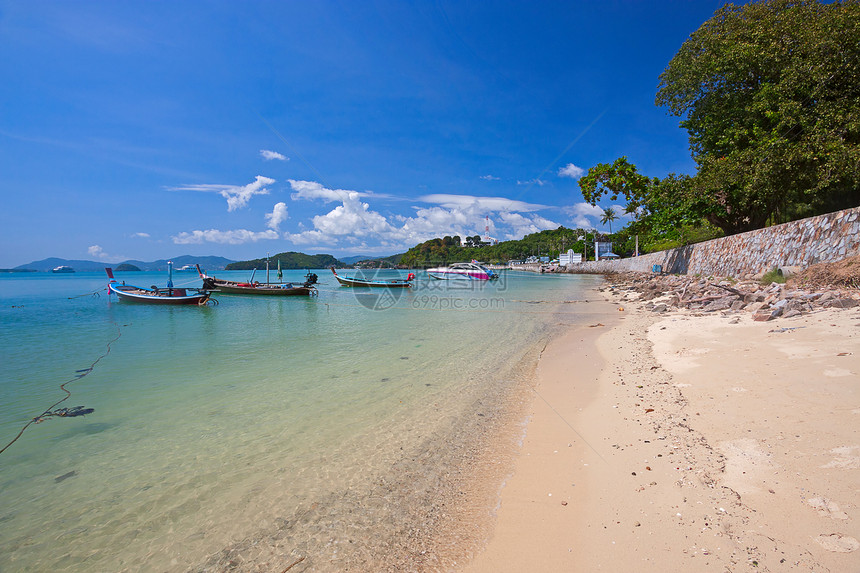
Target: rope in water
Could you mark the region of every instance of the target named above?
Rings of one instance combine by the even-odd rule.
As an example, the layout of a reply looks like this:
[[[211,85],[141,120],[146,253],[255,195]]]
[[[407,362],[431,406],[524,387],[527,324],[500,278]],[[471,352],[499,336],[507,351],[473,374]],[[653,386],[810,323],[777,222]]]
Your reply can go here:
[[[94,409],[81,406],[66,408],[55,408],[66,400],[71,397],[71,392],[66,387],[66,385],[82,378],[91,373],[97,364],[111,352],[111,345],[121,337],[122,333],[118,324],[112,323],[116,328],[117,332],[116,336],[107,343],[105,352],[93,361],[89,367],[76,371],[76,376],[64,382],[60,385],[60,389],[67,395],[47,408],[43,413],[27,422],[21,429],[14,439],[10,441],[7,445],[0,450],[0,455],[22,436],[24,432],[30,425],[39,423],[51,417],[72,417],[84,415],[94,412]]]
[[[102,288],[91,292],[86,293],[79,295],[67,297],[68,299],[72,299],[89,296],[93,298],[100,298],[100,292],[107,290],[106,288]]]

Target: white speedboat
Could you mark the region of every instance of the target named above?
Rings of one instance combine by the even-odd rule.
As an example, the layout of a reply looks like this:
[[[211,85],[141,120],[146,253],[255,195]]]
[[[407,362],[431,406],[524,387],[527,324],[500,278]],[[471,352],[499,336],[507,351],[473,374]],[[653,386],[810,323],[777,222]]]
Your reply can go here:
[[[427,274],[432,278],[442,280],[493,280],[498,279],[498,274],[482,265],[474,261],[470,263],[456,263],[449,266],[432,268],[426,270]]]

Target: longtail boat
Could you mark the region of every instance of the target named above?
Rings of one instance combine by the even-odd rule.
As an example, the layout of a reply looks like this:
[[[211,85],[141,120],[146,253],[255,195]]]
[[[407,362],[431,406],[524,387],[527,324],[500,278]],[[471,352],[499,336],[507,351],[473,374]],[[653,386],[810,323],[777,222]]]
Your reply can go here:
[[[409,273],[406,279],[395,279],[371,280],[354,277],[347,277],[338,275],[334,267],[330,268],[339,283],[344,286],[355,287],[373,287],[396,288],[408,288],[413,286],[412,282],[415,278],[414,273]]]
[[[305,282],[301,284],[288,283],[276,283],[268,282],[262,283],[253,281],[253,275],[249,282],[241,282],[224,280],[206,275],[197,264],[198,273],[203,282],[203,288],[225,294],[271,295],[276,296],[293,296],[302,295],[309,296],[319,294],[314,285],[318,278],[316,274],[309,272],[305,275]]]
[[[104,268],[109,278],[108,287],[109,294],[116,294],[118,299],[131,302],[167,305],[189,305],[196,304],[202,306],[207,304],[210,300],[210,294],[207,289],[187,288],[174,288],[172,281],[172,262],[168,262],[169,278],[167,288],[160,288],[154,285],[149,288],[140,287],[119,282],[115,279],[111,268]]]

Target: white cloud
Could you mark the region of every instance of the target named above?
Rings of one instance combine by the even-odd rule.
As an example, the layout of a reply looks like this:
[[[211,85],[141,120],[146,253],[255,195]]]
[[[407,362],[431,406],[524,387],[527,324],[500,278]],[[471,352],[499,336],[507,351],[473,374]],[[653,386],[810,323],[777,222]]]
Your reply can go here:
[[[288,212],[287,205],[283,202],[279,202],[274,205],[272,213],[265,215],[266,221],[269,228],[277,231],[281,223],[288,219]]]
[[[531,212],[546,208],[544,205],[526,203],[521,201],[498,197],[483,197],[463,195],[445,194],[431,194],[419,198],[419,200],[429,203],[434,203],[450,209],[462,209],[466,210],[473,209],[492,212],[521,211]]]
[[[150,234],[143,232],[139,232],[131,235],[131,237],[136,238],[150,238]]]
[[[577,166],[572,163],[570,163],[565,166],[559,169],[558,174],[559,176],[572,178],[576,180],[580,178],[587,173],[584,169]]]
[[[542,180],[538,178],[534,179],[525,181],[517,180],[517,185],[532,185],[543,186],[547,183]]]
[[[273,230],[269,230],[261,232],[256,232],[242,229],[236,230],[221,231],[214,229],[207,230],[196,230],[189,232],[182,232],[172,238],[174,244],[201,244],[209,242],[223,244],[242,244],[260,241],[261,240],[273,240],[279,238],[279,233]]]
[[[604,214],[604,207],[598,206],[583,202],[562,209],[571,216],[571,223],[575,228],[588,229],[595,228],[600,224],[600,220]],[[620,205],[610,205],[621,220],[627,220],[632,219],[630,215],[624,212],[625,208]]]
[[[599,217],[603,215],[603,209],[599,206],[590,204],[585,202],[581,202],[564,209],[575,215],[584,216]]]
[[[403,250],[426,240],[447,235],[471,236],[485,234],[486,216],[490,216],[490,235],[509,238],[520,238],[525,234],[559,227],[556,223],[532,212],[548,207],[500,197],[481,197],[466,195],[436,194],[419,197],[420,201],[432,204],[428,206],[415,206],[413,215],[392,214],[387,217],[371,208],[362,198],[378,196],[371,193],[340,189],[329,189],[316,182],[290,180],[293,200],[306,199],[341,203],[326,213],[310,218],[311,229],[298,222],[299,232],[285,234],[284,238],[303,246],[310,245],[322,248],[338,247],[351,250],[362,249],[369,251]]]
[[[122,260],[126,258],[121,256],[113,255],[107,253],[98,245],[91,245],[87,250],[89,255],[94,258],[101,261],[111,261]]]
[[[480,176],[480,179],[491,181],[496,181],[500,179],[501,178],[488,174],[486,175]]]
[[[363,193],[351,190],[335,189],[328,189],[319,183],[310,181],[292,180],[288,180],[294,192],[290,195],[293,200],[303,199],[308,200],[322,199],[325,203],[340,201],[348,201],[357,200],[359,197],[368,196],[370,193]]]
[[[251,198],[255,195],[262,195],[269,194],[269,190],[265,187],[276,182],[273,179],[257,175],[254,182],[244,186],[216,184],[205,184],[189,185],[169,188],[172,190],[186,190],[206,192],[215,192],[227,199],[228,211],[232,211],[246,206]]]
[[[504,237],[509,240],[521,238],[527,234],[539,232],[543,230],[556,229],[561,225],[538,215],[525,216],[519,213],[502,213],[498,216],[510,229]]]
[[[328,202],[339,199],[342,203],[326,214],[314,216],[312,220],[314,229],[286,236],[298,244],[318,243],[331,244],[344,240],[353,244],[369,237],[381,238],[391,234],[395,228],[380,214],[369,209],[369,204],[360,201],[360,193],[352,191],[327,189],[321,185],[310,182],[289,181],[297,193],[293,194],[293,198],[321,198]]]
[[[263,158],[268,161],[273,160],[285,161],[289,161],[289,158],[280,153],[274,151],[268,150],[260,150],[260,153]]]

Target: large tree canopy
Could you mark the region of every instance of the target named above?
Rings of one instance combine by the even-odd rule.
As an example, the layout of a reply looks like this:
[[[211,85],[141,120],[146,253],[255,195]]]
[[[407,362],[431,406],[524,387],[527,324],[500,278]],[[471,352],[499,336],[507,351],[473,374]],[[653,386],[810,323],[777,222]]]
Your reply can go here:
[[[809,0],[767,0],[742,6],[726,5],[689,37],[661,75],[656,102],[684,120],[680,124],[689,132],[691,148],[699,170],[692,183],[698,209],[708,220],[729,234],[762,227],[769,222],[805,216],[860,204],[860,0],[848,0],[826,4]]]
[[[619,195],[623,195],[628,203],[628,212],[632,212],[641,205],[647,195],[649,188],[654,181],[650,178],[639,173],[636,166],[628,161],[626,157],[620,157],[611,164],[599,164],[589,169],[588,173],[579,179],[579,186],[585,200],[595,206],[604,194],[608,194],[611,201],[616,201]]]

